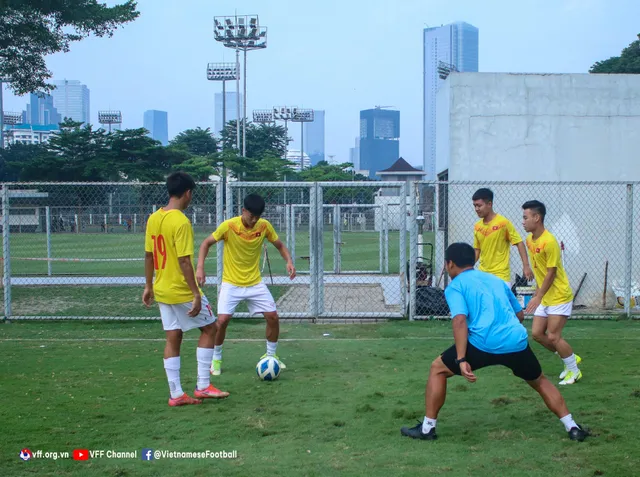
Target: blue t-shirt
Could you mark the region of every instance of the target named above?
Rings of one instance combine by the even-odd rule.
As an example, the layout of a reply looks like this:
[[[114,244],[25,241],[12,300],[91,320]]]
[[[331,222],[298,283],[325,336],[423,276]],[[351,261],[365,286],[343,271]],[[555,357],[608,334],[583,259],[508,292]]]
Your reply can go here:
[[[445,291],[445,296],[450,309],[452,318],[461,314],[466,316],[468,328],[468,341],[477,348],[483,351],[494,354],[502,354],[522,351],[528,346],[528,337],[526,329],[519,321],[516,315],[522,308],[506,283],[502,280],[488,273],[472,269],[463,272],[454,278]]]

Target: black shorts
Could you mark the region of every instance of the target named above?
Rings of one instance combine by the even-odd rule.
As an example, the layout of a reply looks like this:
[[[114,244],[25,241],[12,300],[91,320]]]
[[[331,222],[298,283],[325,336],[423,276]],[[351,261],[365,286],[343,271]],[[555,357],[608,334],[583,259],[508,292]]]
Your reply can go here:
[[[473,371],[489,366],[500,365],[505,366],[512,370],[514,375],[526,381],[533,381],[540,377],[542,373],[541,367],[537,358],[528,344],[524,350],[517,352],[501,354],[494,354],[482,351],[469,343],[467,344],[466,359]],[[444,363],[454,374],[459,375],[461,374],[459,365],[455,363],[457,356],[455,344],[442,353],[441,357]]]

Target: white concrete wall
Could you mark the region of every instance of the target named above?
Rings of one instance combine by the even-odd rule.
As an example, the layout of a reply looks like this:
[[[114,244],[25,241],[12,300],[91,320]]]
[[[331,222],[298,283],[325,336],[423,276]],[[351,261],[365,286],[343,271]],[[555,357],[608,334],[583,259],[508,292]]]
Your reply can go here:
[[[640,75],[539,74],[473,73],[452,73],[439,92],[438,124],[449,130],[449,158],[443,153],[438,172],[448,166],[450,180],[510,180],[549,181],[640,180]],[[442,130],[436,137],[447,137]],[[439,144],[439,150],[448,146]]]
[[[627,258],[625,254],[627,189],[625,184],[536,184],[537,181],[640,181],[640,75],[515,75],[511,74],[453,73],[439,94],[439,114],[445,129],[439,133],[440,170],[448,168],[450,181],[475,181],[449,185],[449,242],[462,241],[473,243],[473,223],[477,220],[470,198],[479,187],[490,187],[495,193],[494,209],[512,220],[521,234],[526,235],[521,225],[522,203],[536,198],[547,205],[547,228],[565,243],[565,264],[574,293],[583,274],[587,275],[577,303],[598,307],[602,302],[605,262],[609,261],[608,305],[613,304],[612,281],[622,281]],[[633,239],[636,251],[634,257],[640,257],[640,185],[636,185]],[[523,269],[515,247],[512,251],[512,278]],[[640,282],[640,259],[631,260],[633,280]],[[524,181],[520,184],[492,184],[497,181]],[[443,241],[443,234],[438,234],[438,241]]]

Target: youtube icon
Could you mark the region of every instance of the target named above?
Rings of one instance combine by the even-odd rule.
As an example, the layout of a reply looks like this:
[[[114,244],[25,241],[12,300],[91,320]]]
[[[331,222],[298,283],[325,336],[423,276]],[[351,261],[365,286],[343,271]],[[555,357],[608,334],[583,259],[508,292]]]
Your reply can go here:
[[[73,459],[78,461],[82,461],[90,459],[89,458],[89,451],[86,449],[74,449],[73,452]]]

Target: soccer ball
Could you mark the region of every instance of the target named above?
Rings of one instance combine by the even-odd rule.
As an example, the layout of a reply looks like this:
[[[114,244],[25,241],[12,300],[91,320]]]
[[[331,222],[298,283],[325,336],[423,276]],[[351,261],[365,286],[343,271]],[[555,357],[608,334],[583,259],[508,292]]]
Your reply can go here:
[[[279,362],[273,356],[268,356],[259,360],[256,366],[256,371],[259,378],[265,381],[272,381],[277,379],[280,373],[281,369]]]

